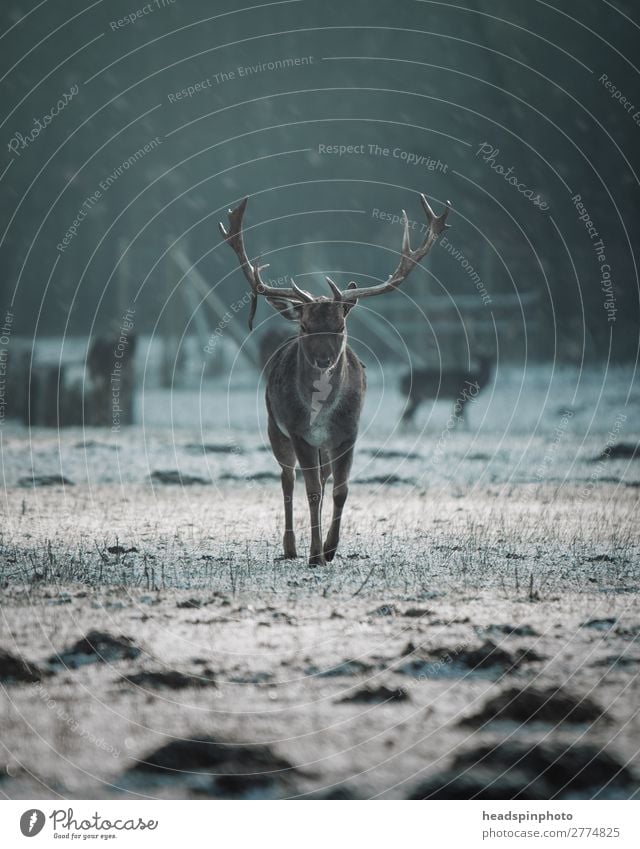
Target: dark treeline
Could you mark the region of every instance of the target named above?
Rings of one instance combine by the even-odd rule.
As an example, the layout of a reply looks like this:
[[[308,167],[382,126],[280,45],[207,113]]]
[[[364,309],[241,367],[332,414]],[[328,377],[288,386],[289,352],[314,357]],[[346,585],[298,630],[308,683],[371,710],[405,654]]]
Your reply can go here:
[[[265,257],[271,280],[290,275],[319,293],[325,271],[344,284],[352,277],[363,284],[386,276],[396,262],[402,227],[388,219],[406,206],[410,220],[422,222],[416,191],[425,191],[438,209],[448,197],[454,205],[447,245],[432,252],[427,269],[415,274],[405,290],[429,314],[430,303],[448,293],[478,298],[470,308],[471,322],[492,337],[496,305],[503,296],[525,295],[524,304],[495,325],[514,351],[537,358],[570,357],[632,359],[637,350],[638,290],[633,238],[638,231],[637,141],[640,133],[640,92],[630,60],[638,32],[623,16],[637,13],[633,3],[618,1],[619,14],[607,4],[562,3],[562,13],[540,3],[468,0],[466,8],[431,2],[284,2],[241,12],[230,2],[117,0],[89,6],[82,0],[43,5],[11,0],[0,11],[2,82],[2,309],[13,311],[15,334],[85,334],[118,324],[126,309],[134,305],[137,332],[151,333],[158,322],[174,321],[183,332],[190,320],[175,262],[164,252],[174,240],[228,305],[245,293],[244,281],[216,228],[227,207],[248,193],[253,196],[247,215],[249,253]],[[398,322],[416,313],[412,302],[399,294],[374,304],[381,314]]]

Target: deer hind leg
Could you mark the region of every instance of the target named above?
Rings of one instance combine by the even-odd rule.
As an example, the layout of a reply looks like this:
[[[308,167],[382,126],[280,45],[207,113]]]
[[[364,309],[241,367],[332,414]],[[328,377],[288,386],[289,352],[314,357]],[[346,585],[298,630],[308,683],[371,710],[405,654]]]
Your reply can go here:
[[[311,526],[311,540],[309,562],[310,566],[325,565],[325,560],[322,547],[321,532],[321,510],[324,485],[321,472],[320,452],[300,438],[294,442],[295,451],[303,473],[309,506]]]
[[[406,426],[414,422],[414,416],[422,400],[415,395],[412,392],[407,399],[401,421],[402,425]]]
[[[353,444],[341,447],[333,456],[331,465],[333,477],[333,513],[331,525],[324,546],[324,556],[327,561],[333,560],[339,541],[340,527],[343,510],[348,494],[348,482],[353,456]]]
[[[469,425],[467,416],[465,414],[465,410],[468,399],[468,395],[463,394],[460,399],[460,413],[459,415],[460,421],[464,430],[469,430]]]
[[[407,392],[407,398],[404,405],[404,411],[402,414],[402,424],[405,425],[413,424],[413,418],[422,400],[419,396],[417,389],[414,383]]]
[[[270,417],[269,419],[268,430],[270,441],[274,455],[281,467],[281,480],[284,502],[285,526],[283,541],[284,559],[295,559],[297,555],[295,536],[293,528],[293,494],[296,474],[295,470],[296,464],[296,455],[292,443],[277,427]]]
[[[466,429],[465,412],[464,408],[466,401],[465,397],[461,394],[455,401],[453,405],[451,417],[453,424],[453,429],[457,429],[459,425]]]

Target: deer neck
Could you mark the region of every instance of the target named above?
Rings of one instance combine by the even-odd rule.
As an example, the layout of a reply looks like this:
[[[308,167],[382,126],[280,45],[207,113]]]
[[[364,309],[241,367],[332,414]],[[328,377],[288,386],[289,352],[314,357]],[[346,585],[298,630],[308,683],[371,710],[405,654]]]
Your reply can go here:
[[[320,369],[312,364],[306,357],[301,344],[298,345],[297,356],[296,381],[299,394],[306,400],[312,399],[320,392],[327,397],[335,392],[343,382],[347,366],[346,349],[346,336],[340,353],[332,366],[327,369]]]

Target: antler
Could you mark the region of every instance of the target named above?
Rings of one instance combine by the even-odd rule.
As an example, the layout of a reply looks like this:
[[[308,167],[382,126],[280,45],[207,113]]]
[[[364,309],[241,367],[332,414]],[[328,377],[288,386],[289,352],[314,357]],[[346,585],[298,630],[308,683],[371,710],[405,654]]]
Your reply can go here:
[[[235,209],[229,209],[228,214],[229,223],[228,230],[219,222],[219,227],[223,237],[236,254],[243,272],[251,287],[252,293],[252,298],[248,321],[249,328],[252,329],[253,319],[256,311],[258,295],[281,298],[299,302],[309,302],[314,300],[311,294],[299,288],[292,279],[292,288],[282,288],[269,286],[262,281],[259,273],[269,265],[260,265],[260,257],[256,258],[255,265],[251,263],[245,250],[242,226],[243,218],[249,198],[245,197]]]
[[[421,202],[428,221],[429,227],[426,237],[416,250],[411,249],[409,234],[409,221],[406,213],[403,209],[404,229],[401,252],[401,258],[398,266],[386,282],[378,285],[360,289],[356,289],[350,284],[347,289],[341,292],[338,299],[348,301],[379,295],[395,289],[403,282],[413,269],[428,253],[439,235],[449,226],[446,222],[447,217],[452,207],[449,201],[446,202],[446,208],[440,216],[436,216],[429,204],[425,195],[420,193]]]

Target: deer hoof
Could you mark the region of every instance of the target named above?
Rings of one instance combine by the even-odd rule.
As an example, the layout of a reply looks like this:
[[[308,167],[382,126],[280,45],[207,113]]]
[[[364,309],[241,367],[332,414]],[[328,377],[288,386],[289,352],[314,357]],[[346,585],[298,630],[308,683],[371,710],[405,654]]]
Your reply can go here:
[[[297,559],[297,552],[296,547],[295,538],[292,533],[291,536],[285,534],[283,542],[283,546],[284,554],[283,559]]]
[[[326,565],[326,562],[324,554],[314,555],[310,556],[308,565],[311,567],[323,566]]]
[[[324,555],[325,559],[327,562],[331,562],[334,558],[336,552],[336,548],[335,547],[333,548],[329,548],[324,550]]]

